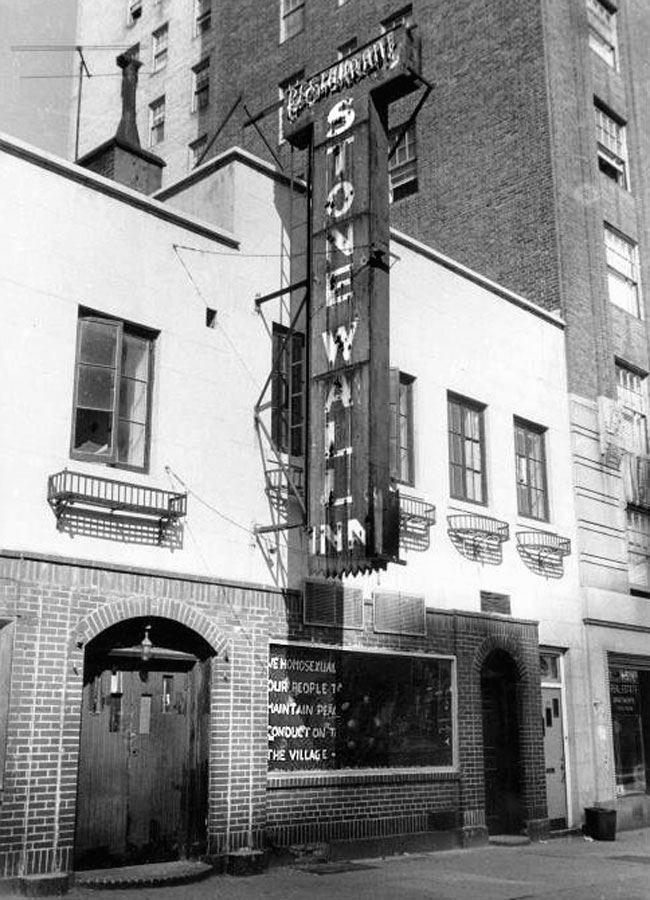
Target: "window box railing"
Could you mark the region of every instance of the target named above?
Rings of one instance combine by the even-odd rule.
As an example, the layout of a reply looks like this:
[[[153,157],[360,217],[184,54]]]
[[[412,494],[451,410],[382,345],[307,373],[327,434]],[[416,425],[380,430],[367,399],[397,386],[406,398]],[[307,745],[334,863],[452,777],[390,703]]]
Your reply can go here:
[[[49,477],[47,499],[55,515],[60,530],[72,530],[69,526],[72,520],[91,519],[128,522],[132,533],[136,524],[141,523],[145,531],[147,523],[155,525],[158,532],[158,543],[163,543],[166,530],[176,527],[179,519],[185,516],[187,511],[187,494],[164,490],[70,471],[66,469]]]
[[[435,506],[417,497],[404,494],[400,490],[399,495],[399,510],[400,544],[406,550],[426,551],[430,545],[430,530],[436,521],[436,510]]]
[[[561,578],[564,574],[563,559],[571,554],[571,543],[570,539],[554,533],[531,530],[516,532],[517,549],[521,559],[530,570],[545,577]]]
[[[449,515],[447,519],[449,536],[454,546],[460,554],[471,560],[496,565],[502,564],[502,544],[509,540],[509,524],[488,516],[469,514],[461,515]]]

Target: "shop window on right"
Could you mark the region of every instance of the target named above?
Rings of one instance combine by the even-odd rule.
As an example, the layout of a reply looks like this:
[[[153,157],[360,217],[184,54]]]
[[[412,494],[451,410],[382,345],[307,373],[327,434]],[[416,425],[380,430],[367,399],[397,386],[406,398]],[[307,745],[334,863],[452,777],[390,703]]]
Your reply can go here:
[[[393,203],[418,191],[418,175],[416,138],[415,125],[411,123],[405,131],[399,128],[392,131],[390,138],[392,149],[389,154],[389,185],[391,201]]]
[[[647,765],[650,761],[650,659],[646,669],[644,664],[638,667],[610,664],[609,672],[611,709],[617,796],[636,793],[647,793],[649,784]]]

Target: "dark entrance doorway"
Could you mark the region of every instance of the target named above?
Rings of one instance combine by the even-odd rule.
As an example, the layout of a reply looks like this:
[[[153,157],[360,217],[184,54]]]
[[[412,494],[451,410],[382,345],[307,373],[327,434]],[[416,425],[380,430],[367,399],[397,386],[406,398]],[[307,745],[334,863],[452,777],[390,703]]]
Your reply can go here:
[[[211,648],[201,637],[178,623],[154,617],[130,620],[112,627],[90,642],[86,650],[78,786],[75,864],[80,869],[186,858],[205,851],[208,780]]]
[[[518,834],[524,825],[521,795],[520,739],[518,715],[517,689],[518,675],[514,661],[506,652],[498,650],[492,652],[485,661],[481,673],[481,683],[485,784],[486,822],[489,834]]]

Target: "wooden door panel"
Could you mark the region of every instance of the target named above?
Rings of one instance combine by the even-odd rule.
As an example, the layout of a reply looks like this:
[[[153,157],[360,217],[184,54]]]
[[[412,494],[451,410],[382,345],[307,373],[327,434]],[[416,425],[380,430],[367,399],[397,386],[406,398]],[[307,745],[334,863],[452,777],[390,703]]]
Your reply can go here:
[[[131,733],[128,763],[128,842],[131,847],[140,849],[157,858],[176,857],[182,852],[185,842],[183,816],[184,773],[188,751],[187,701],[188,671],[165,672],[149,670],[146,681],[137,673],[133,693],[133,729]]]
[[[179,858],[204,840],[207,785],[210,659],[201,664],[155,661],[144,670],[139,662],[128,660],[123,665],[112,662],[84,685],[77,807],[76,862],[79,868]]]
[[[566,825],[567,809],[565,773],[564,741],[562,728],[561,709],[561,692],[559,688],[543,687],[542,692],[542,707],[544,731],[544,743],[547,797],[548,815],[550,820],[560,826]]]
[[[106,671],[93,677],[83,690],[83,708],[84,726],[81,733],[78,795],[81,801],[78,805],[77,834],[76,845],[78,853],[94,849],[103,854],[122,854],[125,850],[127,778],[126,765],[126,736],[123,729],[123,698],[121,693],[111,691],[111,672]]]

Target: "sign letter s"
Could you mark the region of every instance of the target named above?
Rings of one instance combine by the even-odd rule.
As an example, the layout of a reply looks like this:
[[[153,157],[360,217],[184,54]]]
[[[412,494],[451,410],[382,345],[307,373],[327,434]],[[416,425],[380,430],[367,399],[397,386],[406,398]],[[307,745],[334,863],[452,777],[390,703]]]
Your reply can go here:
[[[333,106],[330,110],[327,117],[328,127],[326,138],[333,138],[345,132],[351,127],[355,120],[355,115],[352,98],[348,98],[340,101]]]

